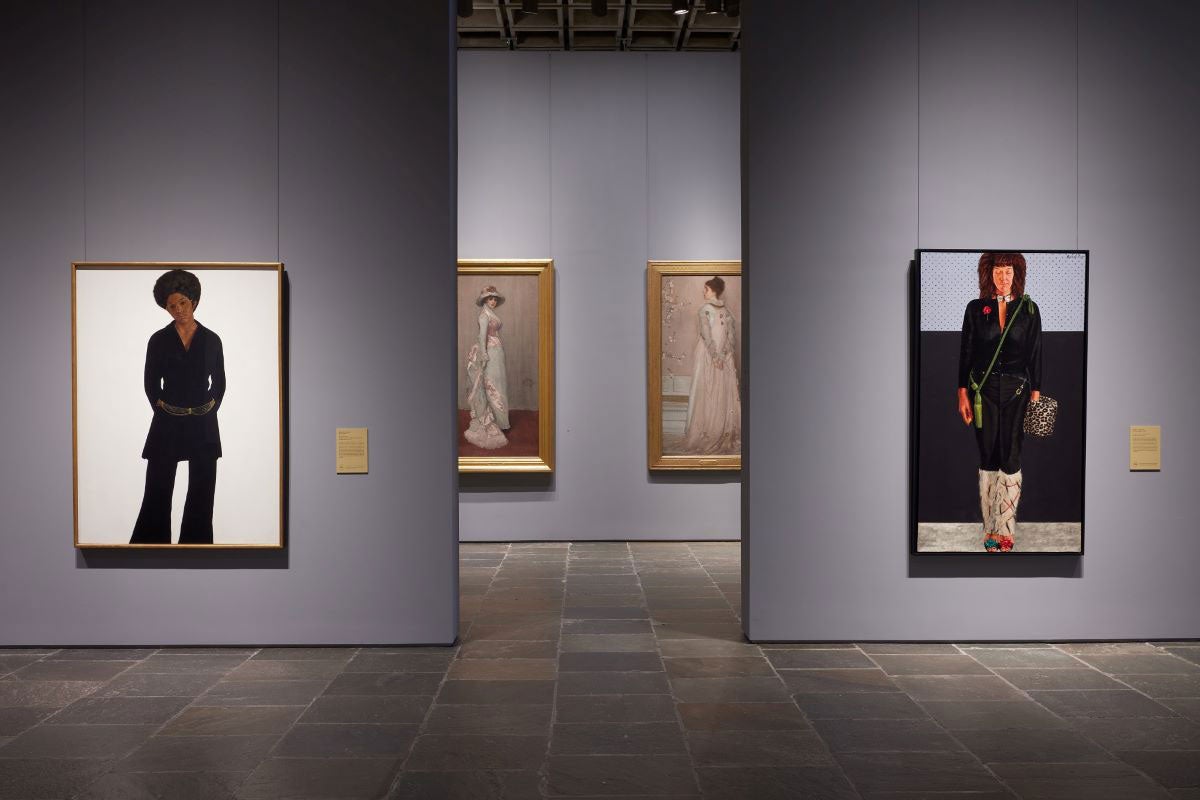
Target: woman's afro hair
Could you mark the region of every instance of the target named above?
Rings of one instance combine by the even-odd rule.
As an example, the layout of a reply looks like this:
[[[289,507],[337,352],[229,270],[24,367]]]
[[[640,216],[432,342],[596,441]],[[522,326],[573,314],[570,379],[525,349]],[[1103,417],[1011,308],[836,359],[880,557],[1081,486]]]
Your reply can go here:
[[[201,294],[201,284],[197,277],[192,273],[182,269],[175,269],[162,274],[155,283],[153,290],[155,300],[160,307],[166,308],[167,300],[171,294],[180,293],[192,301],[193,306],[198,305]]]

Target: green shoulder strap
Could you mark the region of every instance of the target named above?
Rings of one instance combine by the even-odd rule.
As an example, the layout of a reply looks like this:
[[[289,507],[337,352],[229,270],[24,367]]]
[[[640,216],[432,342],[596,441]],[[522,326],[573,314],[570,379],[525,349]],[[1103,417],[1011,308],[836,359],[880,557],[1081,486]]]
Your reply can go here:
[[[969,373],[969,379],[974,393],[974,402],[973,406],[975,427],[982,428],[982,403],[981,390],[992,370],[1007,336],[1015,320],[1026,302],[1032,302],[1028,294],[1024,294],[1012,315],[1008,320],[989,365],[982,379],[977,384]]]

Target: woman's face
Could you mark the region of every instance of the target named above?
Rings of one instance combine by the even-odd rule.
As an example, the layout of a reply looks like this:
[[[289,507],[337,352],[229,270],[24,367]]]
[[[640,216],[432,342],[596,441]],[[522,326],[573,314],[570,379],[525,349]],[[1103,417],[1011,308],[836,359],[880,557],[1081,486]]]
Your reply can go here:
[[[176,292],[168,296],[166,306],[167,311],[178,325],[189,325],[192,323],[195,306],[189,298],[181,293]]]
[[[485,301],[488,306],[493,309],[497,307],[498,303],[498,299],[494,296],[489,296]]]
[[[705,284],[703,287],[703,296],[705,300],[711,300],[716,299],[717,295],[711,286]]]
[[[1010,294],[1014,276],[1014,270],[1012,266],[995,266],[992,272],[993,281],[997,294],[1006,295]]]

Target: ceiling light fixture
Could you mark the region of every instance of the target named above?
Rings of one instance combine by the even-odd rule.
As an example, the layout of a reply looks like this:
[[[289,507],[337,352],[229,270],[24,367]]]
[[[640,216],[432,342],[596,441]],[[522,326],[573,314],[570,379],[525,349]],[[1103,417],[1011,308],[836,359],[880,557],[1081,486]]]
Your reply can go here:
[[[473,4],[473,0],[457,0],[457,13],[458,17],[465,18],[472,16],[474,11]]]
[[[722,0],[705,0],[705,14],[714,15],[719,13],[723,10],[722,5],[723,5]]]
[[[608,0],[592,0],[591,4],[592,10],[592,14],[597,17],[605,17],[608,13]]]
[[[539,10],[539,0],[522,0],[522,12],[529,14],[536,14]]]
[[[688,13],[689,7],[689,0],[672,0],[673,13],[676,15],[684,15]]]

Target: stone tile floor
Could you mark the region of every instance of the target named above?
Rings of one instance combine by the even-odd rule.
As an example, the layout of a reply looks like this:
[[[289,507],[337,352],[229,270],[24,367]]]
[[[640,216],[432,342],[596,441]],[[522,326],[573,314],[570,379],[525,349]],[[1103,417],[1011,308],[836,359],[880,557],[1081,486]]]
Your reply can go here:
[[[1034,798],[1200,798],[1200,642],[1047,645],[903,644],[749,645],[741,637],[739,547],[731,543],[463,544],[461,644],[453,648],[0,649],[0,798],[86,798],[90,800],[229,798],[447,798],[627,797],[965,799]]]

